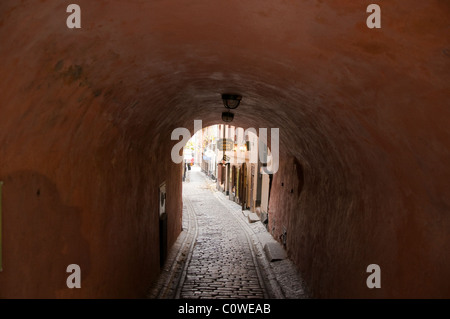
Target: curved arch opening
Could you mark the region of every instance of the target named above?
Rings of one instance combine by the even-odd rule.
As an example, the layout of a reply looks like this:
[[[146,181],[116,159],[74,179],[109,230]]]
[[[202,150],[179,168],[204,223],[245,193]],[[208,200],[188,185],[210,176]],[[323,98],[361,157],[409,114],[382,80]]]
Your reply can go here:
[[[243,210],[249,209],[252,213],[256,211],[266,225],[268,222],[268,210],[271,181],[279,166],[279,145],[274,146],[277,154],[273,154],[268,146],[267,128],[260,128],[259,132],[263,134],[262,139],[258,137],[258,130],[254,128],[244,128],[226,124],[217,124],[198,129],[183,147],[183,181],[189,181],[189,172],[194,165],[198,166],[205,175],[215,182],[217,191],[222,192],[232,200],[241,205]],[[279,143],[278,135],[273,138],[269,135],[271,143]],[[272,133],[279,131],[271,129]]]

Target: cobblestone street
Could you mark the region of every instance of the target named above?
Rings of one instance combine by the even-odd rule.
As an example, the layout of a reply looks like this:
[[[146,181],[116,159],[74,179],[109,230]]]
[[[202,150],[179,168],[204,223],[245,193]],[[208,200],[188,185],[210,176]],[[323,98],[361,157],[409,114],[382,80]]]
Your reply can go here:
[[[194,167],[188,174],[186,181],[183,185],[183,231],[172,249],[159,280],[149,293],[149,298],[203,299],[230,298],[234,299],[251,298],[306,298],[305,290],[302,281],[293,264],[287,259],[274,262],[269,262],[264,252],[263,243],[269,241],[274,241],[261,222],[249,223],[242,211],[241,206],[229,200],[221,193],[215,190],[215,183],[206,177],[198,168]]]

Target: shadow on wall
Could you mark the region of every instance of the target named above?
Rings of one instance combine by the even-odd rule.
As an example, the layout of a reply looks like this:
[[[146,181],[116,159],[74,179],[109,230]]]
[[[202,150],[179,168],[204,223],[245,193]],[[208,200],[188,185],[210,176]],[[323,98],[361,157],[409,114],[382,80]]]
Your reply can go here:
[[[20,171],[0,178],[4,181],[3,190],[3,270],[0,274],[0,298],[57,298],[74,296],[79,289],[69,289],[66,284],[66,279],[71,274],[66,272],[67,266],[71,264],[78,264],[81,268],[81,284],[89,276],[90,262],[90,257],[88,241],[83,237],[81,229],[82,222],[79,208],[64,205],[55,183],[39,173],[31,171]]]

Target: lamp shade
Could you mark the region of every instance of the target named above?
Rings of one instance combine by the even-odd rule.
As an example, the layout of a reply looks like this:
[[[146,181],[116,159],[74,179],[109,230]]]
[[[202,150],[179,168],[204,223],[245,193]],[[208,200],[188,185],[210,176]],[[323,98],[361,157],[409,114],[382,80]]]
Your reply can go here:
[[[229,109],[234,109],[238,107],[242,98],[242,96],[235,94],[222,94],[222,98],[224,106]]]
[[[225,122],[231,122],[234,118],[234,114],[228,111],[226,112],[222,112],[222,120]]]

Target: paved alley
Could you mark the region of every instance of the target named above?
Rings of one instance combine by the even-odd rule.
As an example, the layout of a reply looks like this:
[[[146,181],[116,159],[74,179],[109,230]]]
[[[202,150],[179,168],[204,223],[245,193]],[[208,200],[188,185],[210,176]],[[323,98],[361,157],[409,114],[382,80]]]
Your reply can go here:
[[[229,200],[221,193],[215,190],[215,183],[205,176],[198,167],[194,167],[189,173],[183,185],[183,231],[171,251],[159,280],[149,293],[149,298],[204,299],[229,298],[236,299],[259,298],[306,298],[305,290],[299,275],[290,260],[286,259],[269,263],[263,248],[265,242],[274,241],[261,222],[249,223],[248,218],[243,214],[241,206]]]

